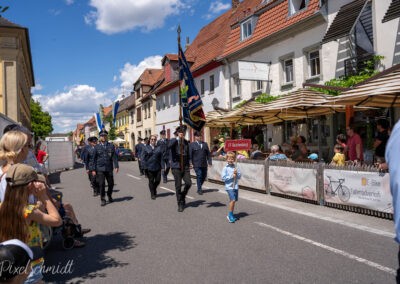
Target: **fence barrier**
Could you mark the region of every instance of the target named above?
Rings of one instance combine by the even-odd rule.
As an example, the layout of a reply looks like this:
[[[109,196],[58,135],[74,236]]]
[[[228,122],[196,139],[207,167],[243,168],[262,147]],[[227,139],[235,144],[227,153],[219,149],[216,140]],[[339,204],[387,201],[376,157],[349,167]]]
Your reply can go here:
[[[380,171],[372,166],[352,166],[337,167],[321,163],[297,163],[286,161],[238,160],[237,165],[241,172],[242,176],[239,184],[241,188],[248,189],[272,195],[324,206],[387,219],[393,219],[393,208],[390,190],[390,182],[389,173]],[[221,172],[227,161],[221,158],[213,158],[213,165],[208,172],[208,179],[212,181],[221,182]]]

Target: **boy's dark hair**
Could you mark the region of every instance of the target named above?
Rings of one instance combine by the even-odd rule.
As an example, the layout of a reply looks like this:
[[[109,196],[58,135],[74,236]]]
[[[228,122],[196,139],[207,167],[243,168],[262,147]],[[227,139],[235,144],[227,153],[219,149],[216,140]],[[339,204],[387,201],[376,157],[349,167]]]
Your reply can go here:
[[[380,125],[383,129],[387,130],[389,126],[389,124],[387,120],[385,119],[380,119],[377,121],[377,125]]]
[[[340,151],[342,153],[344,151],[344,147],[342,145],[338,144],[337,143],[334,147],[334,149],[336,149]]]
[[[346,136],[345,134],[338,134],[336,138],[338,140],[342,143],[345,143],[347,141]]]

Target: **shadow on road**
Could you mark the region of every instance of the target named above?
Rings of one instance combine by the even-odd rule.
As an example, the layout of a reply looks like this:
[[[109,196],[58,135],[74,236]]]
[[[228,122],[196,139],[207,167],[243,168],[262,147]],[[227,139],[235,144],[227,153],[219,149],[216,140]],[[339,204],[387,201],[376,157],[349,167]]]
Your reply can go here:
[[[249,214],[245,212],[240,212],[236,214],[234,214],[237,219],[245,218],[245,217],[249,216]]]
[[[125,266],[129,263],[119,261],[109,256],[108,252],[115,250],[125,252],[136,247],[135,236],[128,235],[124,232],[116,232],[102,235],[99,234],[91,237],[86,238],[86,246],[83,248],[78,248],[70,250],[62,251],[62,256],[60,259],[60,251],[62,248],[58,242],[52,245],[45,257],[45,266],[43,270],[45,276],[44,279],[46,282],[65,283],[75,278],[79,278],[72,283],[83,283],[86,279],[106,278],[107,274],[101,270],[112,268]],[[65,269],[63,274],[62,268],[67,266],[68,262],[70,269]],[[57,265],[60,268],[56,270]],[[47,274],[45,269],[48,269]]]
[[[208,204],[207,207],[223,207],[227,205],[220,202],[209,202],[211,203],[206,203]]]
[[[168,196],[175,195],[174,193],[170,192],[166,192],[164,193],[159,193],[158,192],[157,197],[164,197]]]
[[[203,189],[203,193],[216,192],[218,192],[218,189]]]
[[[186,207],[197,207],[203,204],[204,202],[205,204],[205,200],[195,200],[197,201],[193,201],[186,204]]]
[[[135,197],[131,196],[127,196],[123,197],[115,198],[114,199],[113,198],[114,202],[118,202],[129,201],[133,199]]]

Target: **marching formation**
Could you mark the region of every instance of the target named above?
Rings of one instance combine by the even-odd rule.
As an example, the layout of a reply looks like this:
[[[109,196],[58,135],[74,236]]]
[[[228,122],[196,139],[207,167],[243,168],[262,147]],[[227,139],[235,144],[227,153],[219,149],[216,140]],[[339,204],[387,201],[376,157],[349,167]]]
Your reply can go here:
[[[192,185],[190,170],[193,168],[196,174],[197,192],[200,195],[204,194],[202,186],[207,177],[208,167],[212,167],[212,159],[210,150],[208,144],[202,140],[202,134],[198,131],[194,131],[194,141],[191,142],[184,138],[188,127],[183,125],[176,128],[174,134],[175,138],[167,139],[165,130],[160,131],[160,139],[155,135],[151,135],[149,139],[138,138],[138,143],[135,147],[135,155],[137,159],[140,175],[144,175],[148,180],[148,185],[151,199],[156,201],[157,195],[157,188],[161,182],[161,177],[164,183],[168,183],[168,174],[170,169],[174,178],[177,207],[178,212],[183,212],[186,205],[186,196]],[[99,133],[100,143],[96,137],[89,137],[88,144],[83,150],[81,156],[85,166],[93,192],[93,196],[100,195],[101,207],[107,204],[105,197],[105,182],[107,181],[108,187],[107,194],[109,203],[113,202],[112,195],[114,183],[113,170],[117,173],[119,168],[116,152],[117,150],[113,144],[107,141],[107,131],[103,130]],[[227,152],[227,164],[221,174],[221,180],[225,183],[225,187],[230,201],[229,206],[229,212],[227,218],[230,223],[234,223],[236,220],[233,213],[235,203],[238,199],[238,181],[241,176],[240,171],[235,164],[236,157],[234,152]]]

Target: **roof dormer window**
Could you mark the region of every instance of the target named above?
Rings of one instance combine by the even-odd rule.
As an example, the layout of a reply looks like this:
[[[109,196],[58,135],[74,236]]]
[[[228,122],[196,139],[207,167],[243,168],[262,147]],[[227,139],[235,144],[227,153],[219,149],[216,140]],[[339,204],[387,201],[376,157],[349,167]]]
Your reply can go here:
[[[255,23],[255,19],[256,18],[252,17],[246,20],[242,23],[241,24],[241,39],[242,41],[250,37],[251,37],[252,34],[254,29]]]
[[[308,4],[309,0],[290,0],[288,1],[289,5],[289,14],[290,16],[295,14],[300,11],[306,8]]]

